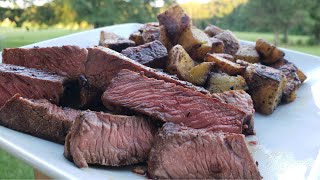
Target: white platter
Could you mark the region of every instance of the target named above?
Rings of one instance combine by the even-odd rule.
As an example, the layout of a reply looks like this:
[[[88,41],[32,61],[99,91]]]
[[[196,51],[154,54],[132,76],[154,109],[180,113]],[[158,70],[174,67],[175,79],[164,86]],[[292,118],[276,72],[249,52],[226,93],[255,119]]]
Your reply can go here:
[[[265,116],[258,114],[255,115],[255,128],[257,132],[256,136],[246,137],[247,141],[256,141],[258,145],[248,145],[249,148],[256,161],[258,161],[260,171],[264,179],[320,179],[320,57],[310,55],[284,49],[287,59],[294,63],[308,76],[307,80],[298,92],[298,99],[292,103],[279,106],[273,114],[269,116]],[[131,172],[129,168],[96,168],[79,169],[63,157],[63,146],[25,134],[0,126],[0,147],[44,173],[53,178],[61,179],[141,179],[146,177],[137,175]],[[128,37],[130,33],[141,27],[141,24],[122,24],[88,31],[62,37],[26,46],[25,47],[40,46],[38,47],[69,45],[77,45],[83,47],[90,47],[98,44],[100,30],[103,29],[113,32],[124,37]],[[241,43],[251,43],[243,41]]]

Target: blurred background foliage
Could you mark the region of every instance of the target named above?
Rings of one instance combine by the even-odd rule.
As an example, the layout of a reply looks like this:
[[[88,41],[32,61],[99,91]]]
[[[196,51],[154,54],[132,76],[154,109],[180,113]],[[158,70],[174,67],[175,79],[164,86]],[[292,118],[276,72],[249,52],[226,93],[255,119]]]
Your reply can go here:
[[[320,0],[260,0],[193,0],[137,0],[47,0],[0,0],[0,27],[18,27],[26,29],[44,29],[48,28],[73,29],[85,29],[98,27],[115,24],[130,22],[137,22],[142,23],[156,21],[156,17],[158,13],[171,4],[179,2],[187,12],[193,19],[195,25],[201,28],[205,28],[208,24],[214,24],[235,31],[258,32],[270,32],[274,34],[274,43],[289,43],[289,34],[302,35],[306,35],[310,37],[307,43],[312,44],[316,44],[320,43]]]
[[[104,26],[122,23],[133,22],[143,23],[156,21],[156,15],[172,4],[179,3],[193,19],[193,24],[200,28],[204,28],[209,24],[213,24],[225,29],[229,29],[235,32],[236,36],[240,39],[254,41],[258,38],[262,38],[275,43],[279,46],[320,56],[320,0],[205,0],[0,0],[0,49],[8,47],[17,47],[69,34],[88,29]],[[33,172],[31,167],[14,158],[4,151],[0,150],[0,179],[33,179]]]

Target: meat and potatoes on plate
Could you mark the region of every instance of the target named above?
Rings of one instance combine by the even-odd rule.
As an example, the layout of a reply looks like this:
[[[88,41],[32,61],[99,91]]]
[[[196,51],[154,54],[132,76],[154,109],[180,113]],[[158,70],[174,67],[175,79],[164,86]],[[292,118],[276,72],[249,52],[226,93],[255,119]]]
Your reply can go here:
[[[287,58],[281,49],[262,39],[258,39],[255,44],[242,44],[230,30],[220,28],[214,25],[209,25],[203,31],[194,26],[191,19],[179,5],[173,5],[157,16],[159,22],[146,23],[137,32],[133,32],[128,39],[119,36],[111,32],[101,31],[100,37],[97,41],[97,46],[84,48],[73,45],[66,45],[59,47],[5,48],[2,54],[3,63],[0,67],[1,74],[0,103],[0,124],[9,128],[64,145],[64,156],[80,168],[86,168],[95,165],[118,167],[138,164],[147,167],[133,170],[150,178],[159,179],[262,179],[264,175],[259,172],[258,164],[251,155],[245,141],[245,136],[257,134],[254,127],[254,112],[266,115],[272,114],[281,103],[292,103],[299,95],[299,88],[307,78],[305,74]]]

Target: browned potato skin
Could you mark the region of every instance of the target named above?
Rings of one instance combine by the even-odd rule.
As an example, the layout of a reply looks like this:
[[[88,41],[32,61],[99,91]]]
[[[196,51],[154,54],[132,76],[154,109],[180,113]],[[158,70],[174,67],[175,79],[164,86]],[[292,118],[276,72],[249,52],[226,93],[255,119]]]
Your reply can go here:
[[[297,72],[296,72],[302,84],[303,82],[304,84],[304,82],[307,78],[307,77],[301,70],[297,68]]]
[[[123,38],[113,33],[104,31],[101,31],[100,34],[99,45],[102,46],[115,50],[115,51],[120,52],[124,49],[128,47],[135,46],[135,42],[131,40]]]
[[[164,26],[162,25],[158,28],[160,28],[159,37],[159,41],[166,47],[168,52],[172,49],[173,46],[170,40],[167,35],[167,32]]]
[[[280,59],[275,63],[269,66],[276,68],[283,72],[287,79],[287,81],[285,87],[283,91],[282,101],[288,103],[293,101],[296,99],[296,95],[297,91],[301,85],[302,83],[298,75],[298,68],[292,63],[284,59]]]
[[[202,86],[204,85],[211,71],[213,70],[214,64],[213,62],[202,62],[194,67],[190,70],[190,74],[189,78],[186,79],[187,81],[192,83],[193,84],[197,85]]]
[[[242,76],[238,75],[239,76],[231,76],[227,74],[223,73],[211,73],[210,75],[206,89],[211,93],[220,93],[225,91],[234,90],[247,90],[248,88],[248,87],[245,80]]]
[[[232,55],[223,53],[212,53],[210,54],[214,54],[214,55],[228,60],[234,62],[236,62],[236,60]]]
[[[129,38],[129,40],[130,40],[134,41],[137,46],[140,45],[144,44],[144,41],[142,35],[139,31],[132,33]]]
[[[268,65],[272,64],[276,62],[282,58],[283,58],[285,54],[284,52],[273,45],[262,39],[258,39],[256,42],[256,49],[261,56],[261,59],[260,59],[262,63]]]
[[[211,53],[224,53],[224,45],[223,41],[220,40],[216,38],[212,37],[210,39],[210,43],[212,44],[212,48],[210,52]]]
[[[207,53],[209,53],[212,49],[212,45],[209,37],[201,30],[193,26],[184,30],[178,41],[178,45],[179,44],[189,53],[191,57],[195,60],[203,61],[203,60]]]
[[[157,16],[160,25],[164,25],[165,29],[166,27],[168,37],[171,41],[173,45],[177,44],[178,39],[179,39],[182,32],[186,29],[190,27],[192,23],[190,18],[185,12],[182,7],[177,4],[170,6],[166,11],[165,11]]]
[[[144,43],[153,42],[151,41],[159,40],[160,28],[157,26],[147,26],[143,29],[142,33],[142,37],[144,41]]]
[[[215,62],[218,69],[230,75],[239,75],[241,74],[245,71],[245,67],[233,62],[223,58],[214,54],[207,54],[206,58],[205,59],[206,62]]]
[[[166,71],[170,74],[177,75],[180,79],[184,80],[188,79],[189,75],[190,75],[190,71],[196,64],[196,62],[191,59],[191,58],[181,45],[176,45],[170,50],[169,54],[169,58],[168,65]]]
[[[258,63],[260,61],[260,57],[256,49],[255,50],[255,46],[241,46],[238,50],[236,54],[233,56],[237,59],[240,59],[246,61],[250,63]]]
[[[240,44],[238,40],[232,32],[228,30],[226,30],[221,33],[220,33],[215,36],[214,37],[222,41],[223,41],[224,45],[224,52],[228,54],[235,55],[238,50],[240,46]]]
[[[251,96],[253,100],[254,106],[256,111],[266,115],[271,114],[275,109],[279,103],[281,99],[283,90],[287,81],[285,75],[279,70],[273,68],[258,64],[252,64],[247,67],[245,72],[244,77],[248,85],[249,89],[248,91]]]
[[[204,31],[209,37],[213,37],[220,33],[222,33],[224,30],[214,25],[209,24],[205,29]]]

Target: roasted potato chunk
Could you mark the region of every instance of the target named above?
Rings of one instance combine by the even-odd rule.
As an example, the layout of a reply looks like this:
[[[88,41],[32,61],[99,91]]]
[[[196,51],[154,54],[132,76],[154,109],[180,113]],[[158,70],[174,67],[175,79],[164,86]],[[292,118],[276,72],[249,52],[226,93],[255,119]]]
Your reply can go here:
[[[131,40],[123,38],[113,33],[104,31],[101,31],[100,36],[99,45],[102,46],[112,49],[118,52],[120,52],[124,49],[128,47],[134,46],[135,44],[135,42]]]
[[[275,63],[269,66],[276,68],[283,72],[286,77],[287,81],[285,87],[283,91],[282,100],[284,102],[291,102],[295,100],[296,98],[296,93],[302,83],[298,75],[298,68],[292,63],[284,59],[280,59],[282,60],[279,60]]]
[[[224,45],[224,52],[228,54],[235,55],[238,50],[240,46],[238,39],[235,36],[231,31],[227,30],[226,30],[221,33],[220,33],[215,36],[214,37],[222,41],[223,41]]]
[[[144,42],[141,32],[137,31],[131,34],[130,35],[129,40],[131,40],[135,42],[135,45],[138,45],[136,46],[144,44]]]
[[[150,28],[151,26],[151,28],[154,27],[159,27],[160,26],[158,22],[148,22],[150,23],[145,23],[142,27],[137,30],[141,33],[146,29]]]
[[[167,63],[168,52],[164,45],[163,45],[160,41],[157,40],[150,42],[139,46],[126,48],[120,53],[139,63],[153,68],[157,68],[164,69]]]
[[[241,74],[245,71],[245,67],[233,62],[221,57],[214,54],[207,54],[206,58],[205,59],[206,62],[215,62],[218,69],[230,75],[237,75]]]
[[[261,56],[261,59],[260,59],[262,63],[267,65],[272,64],[284,57],[285,53],[281,50],[275,46],[262,39],[258,39],[256,42],[256,49]]]
[[[191,23],[191,18],[186,14],[182,7],[176,4],[168,8],[167,10],[162,13],[160,13],[157,17],[160,25],[164,25],[164,26],[167,31],[168,38],[170,39],[173,45],[177,44],[178,39],[179,39],[182,32],[186,29],[190,27],[192,22]]]
[[[235,62],[235,58],[231,55],[230,54],[218,53],[211,53],[214,54],[216,56],[226,59],[230,61]]]
[[[236,59],[238,59],[246,61],[250,63],[258,63],[260,59],[260,57],[256,49],[255,50],[255,46],[251,46],[245,45],[247,46],[240,46],[240,47],[235,55],[234,55]]]
[[[213,53],[223,53],[224,51],[224,46],[223,41],[220,40],[216,38],[212,37],[211,39],[210,37],[210,43],[212,44],[212,48],[210,52]]]
[[[248,91],[251,96],[253,100],[254,106],[256,111],[267,115],[272,113],[275,109],[279,103],[281,99],[283,90],[287,81],[285,75],[279,70],[273,68],[258,64],[252,64],[247,67],[245,72],[244,77],[248,85],[249,89]]]
[[[166,47],[168,52],[170,51],[173,46],[170,40],[167,35],[167,32],[164,26],[162,25],[158,28],[160,29],[159,36],[159,41]]]
[[[221,34],[224,30],[214,25],[211,25],[211,24],[207,26],[204,31],[209,37],[213,37],[219,34],[220,32]]]
[[[304,84],[304,82],[307,78],[307,76],[298,68],[297,67],[297,72],[296,72],[302,84],[303,82]]]
[[[190,70],[196,65],[196,62],[191,59],[191,58],[181,45],[176,45],[170,50],[169,55],[169,62],[167,68],[167,72],[170,74],[176,74],[180,79],[184,80],[188,79],[190,74]]]
[[[213,68],[214,64],[213,62],[202,62],[191,69],[190,72],[189,77],[185,80],[192,83],[196,85],[203,86],[205,83],[209,75]]]
[[[211,93],[220,93],[225,91],[234,90],[247,90],[248,88],[245,79],[241,76],[240,75],[236,76],[231,76],[227,74],[223,73],[211,73],[209,78],[207,87],[205,88]]]
[[[203,60],[206,55],[206,54],[210,52],[212,48],[212,45],[209,37],[201,30],[193,26],[191,27],[186,29],[181,35],[178,41],[178,45],[179,44],[189,53],[192,58],[196,60],[203,61]]]
[[[160,28],[157,26],[147,26],[143,29],[142,33],[142,37],[144,41],[144,43],[153,42],[151,41],[159,40]]]

